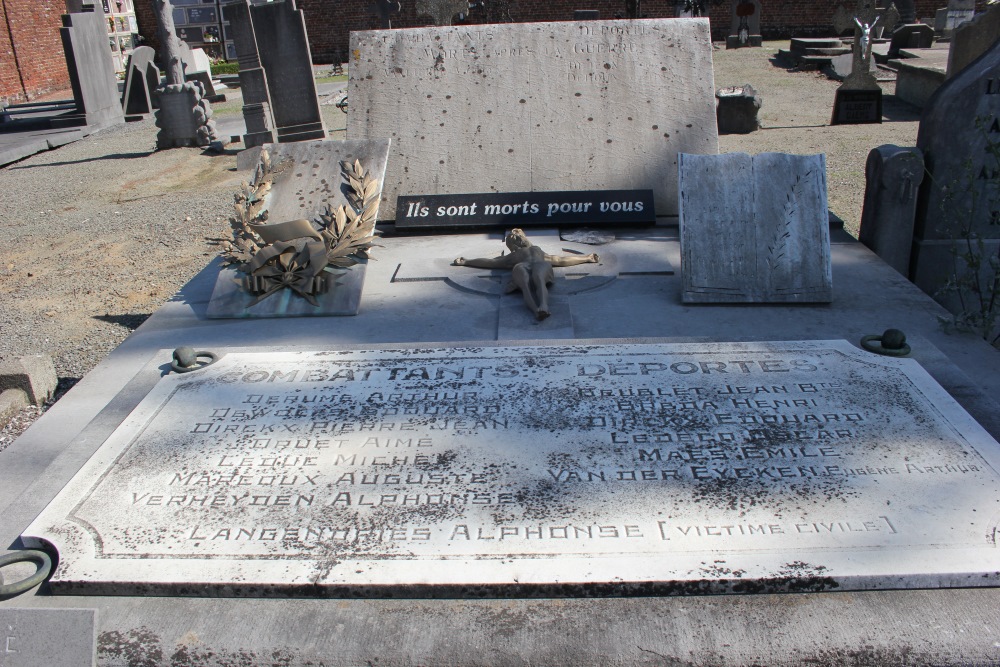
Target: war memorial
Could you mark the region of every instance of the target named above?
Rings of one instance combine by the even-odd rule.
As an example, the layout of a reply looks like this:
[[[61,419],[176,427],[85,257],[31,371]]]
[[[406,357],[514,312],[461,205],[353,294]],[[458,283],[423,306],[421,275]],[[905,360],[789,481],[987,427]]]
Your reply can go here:
[[[850,237],[829,211],[825,155],[719,153],[712,40],[704,17],[430,27],[353,33],[349,66],[347,140],[327,139],[322,121],[280,121],[297,94],[315,101],[315,88],[274,95],[281,60],[240,54],[255,100],[245,96],[247,128],[270,137],[238,157],[245,173],[224,250],[0,456],[0,527],[6,550],[0,606],[0,665],[837,665],[990,664],[1000,660],[1000,407],[1000,353],[983,338],[942,328],[943,307],[920,288],[940,278],[949,242],[936,223],[965,204],[934,188],[972,142],[983,173],[991,174],[1000,108],[1000,41],[940,88],[924,117],[919,140],[931,179],[898,169],[894,150],[879,153],[866,197],[867,246]],[[995,255],[996,210],[962,217]],[[261,33],[298,22],[294,16],[254,22],[243,17],[259,43],[290,44]],[[868,71],[870,27],[859,21],[853,62]],[[755,45],[747,20],[734,21],[734,47]],[[901,237],[910,263],[901,270],[888,263]],[[847,80],[835,105],[871,88]],[[996,179],[984,178],[976,201],[993,201]],[[276,17],[295,5],[285,0],[266,9]]]

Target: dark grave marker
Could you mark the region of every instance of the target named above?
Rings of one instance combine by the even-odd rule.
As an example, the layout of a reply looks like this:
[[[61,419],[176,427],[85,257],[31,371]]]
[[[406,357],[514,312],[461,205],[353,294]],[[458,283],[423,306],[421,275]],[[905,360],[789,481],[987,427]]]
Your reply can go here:
[[[836,91],[832,124],[851,124],[882,123],[882,90],[845,90],[841,88]]]

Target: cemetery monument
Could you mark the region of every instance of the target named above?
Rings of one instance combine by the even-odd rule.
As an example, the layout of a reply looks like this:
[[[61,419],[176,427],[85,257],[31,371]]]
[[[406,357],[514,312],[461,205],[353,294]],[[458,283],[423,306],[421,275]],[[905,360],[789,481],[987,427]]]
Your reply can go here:
[[[831,124],[882,123],[882,90],[871,71],[872,65],[872,41],[876,34],[876,28],[880,23],[883,28],[894,26],[898,21],[899,15],[893,4],[884,10],[876,9],[874,0],[859,0],[854,14],[848,22],[842,5],[834,19],[835,29],[839,32],[846,30],[850,25],[854,25],[854,43],[852,49],[853,59],[851,72],[836,92]]]
[[[653,19],[638,21],[601,21],[463,26],[352,34],[347,136],[352,139],[387,137],[394,141],[379,219],[394,220],[396,196],[477,192],[477,181],[498,192],[646,188],[654,190],[657,216],[677,215],[676,156],[679,152],[714,154],[718,152],[710,36],[707,19]],[[565,132],[573,132],[573,141],[562,140]],[[388,62],[407,65],[385,67]]]
[[[165,75],[165,84],[157,93],[159,107],[156,114],[156,122],[160,130],[157,136],[157,149],[164,149],[183,146],[207,146],[221,143],[214,124],[210,102],[204,96],[204,90],[199,83],[185,81],[180,52],[180,41],[175,32],[171,0],[154,0]]]
[[[729,35],[726,39],[726,48],[757,47],[762,45],[762,37],[760,33],[760,18],[761,4],[760,0],[732,0],[732,21]]]
[[[353,37],[350,141],[266,142],[253,176],[235,199],[232,242],[214,260],[0,456],[0,531],[17,559],[42,560],[29,591],[0,599],[3,653],[56,665],[21,627],[31,622],[102,664],[610,664],[990,664],[1000,655],[991,629],[1000,587],[997,565],[1000,483],[1000,357],[984,340],[942,331],[936,304],[867,249],[830,225],[824,156],[716,154],[714,82],[707,20],[640,21],[443,27],[361,33]],[[974,114],[992,113],[997,48],[955,79],[942,108],[960,133]],[[316,281],[339,259],[364,268],[364,308],[354,318],[306,317],[325,305]],[[898,220],[912,200],[919,176],[884,150],[883,178],[872,177],[873,213]],[[510,235],[510,253],[497,257],[502,232],[530,213],[546,223],[545,197],[570,219]],[[365,262],[375,220],[420,219],[425,208],[437,227],[394,228],[378,241],[377,261]],[[221,285],[273,312],[249,319],[245,301],[214,320]],[[470,230],[455,222],[489,194],[501,218]],[[587,230],[602,202],[643,215]],[[924,146],[932,176],[957,155]],[[499,265],[523,291],[502,294]],[[289,0],[268,9],[294,20]],[[542,287],[554,279],[547,317]],[[481,257],[451,266],[457,253]]]
[[[234,0],[223,5],[222,12],[229,24],[238,59],[240,85],[243,98],[243,114],[246,130],[243,140],[245,150],[275,141],[274,120],[271,110],[271,99],[268,83],[267,75],[261,63],[248,0]]]

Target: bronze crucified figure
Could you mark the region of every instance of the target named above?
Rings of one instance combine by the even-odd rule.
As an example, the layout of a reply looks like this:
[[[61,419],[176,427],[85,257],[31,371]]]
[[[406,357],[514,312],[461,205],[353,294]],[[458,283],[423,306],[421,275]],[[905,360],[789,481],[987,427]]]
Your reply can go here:
[[[551,314],[548,299],[548,286],[554,282],[553,267],[565,267],[588,263],[599,263],[599,256],[594,253],[586,255],[550,255],[531,243],[521,229],[515,228],[506,235],[505,242],[511,253],[491,258],[456,258],[452,264],[456,266],[466,266],[493,269],[508,269],[512,271],[511,281],[506,288],[507,294],[520,288],[526,305],[535,315],[538,320],[543,320]]]

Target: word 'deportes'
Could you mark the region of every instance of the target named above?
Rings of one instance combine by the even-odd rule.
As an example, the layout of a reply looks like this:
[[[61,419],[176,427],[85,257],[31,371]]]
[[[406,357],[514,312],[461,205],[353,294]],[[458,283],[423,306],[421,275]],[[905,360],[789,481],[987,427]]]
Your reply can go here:
[[[587,191],[492,193],[445,195],[410,195],[397,197],[396,228],[433,228],[508,227],[574,225],[655,225],[653,190],[607,190],[602,191]]]

